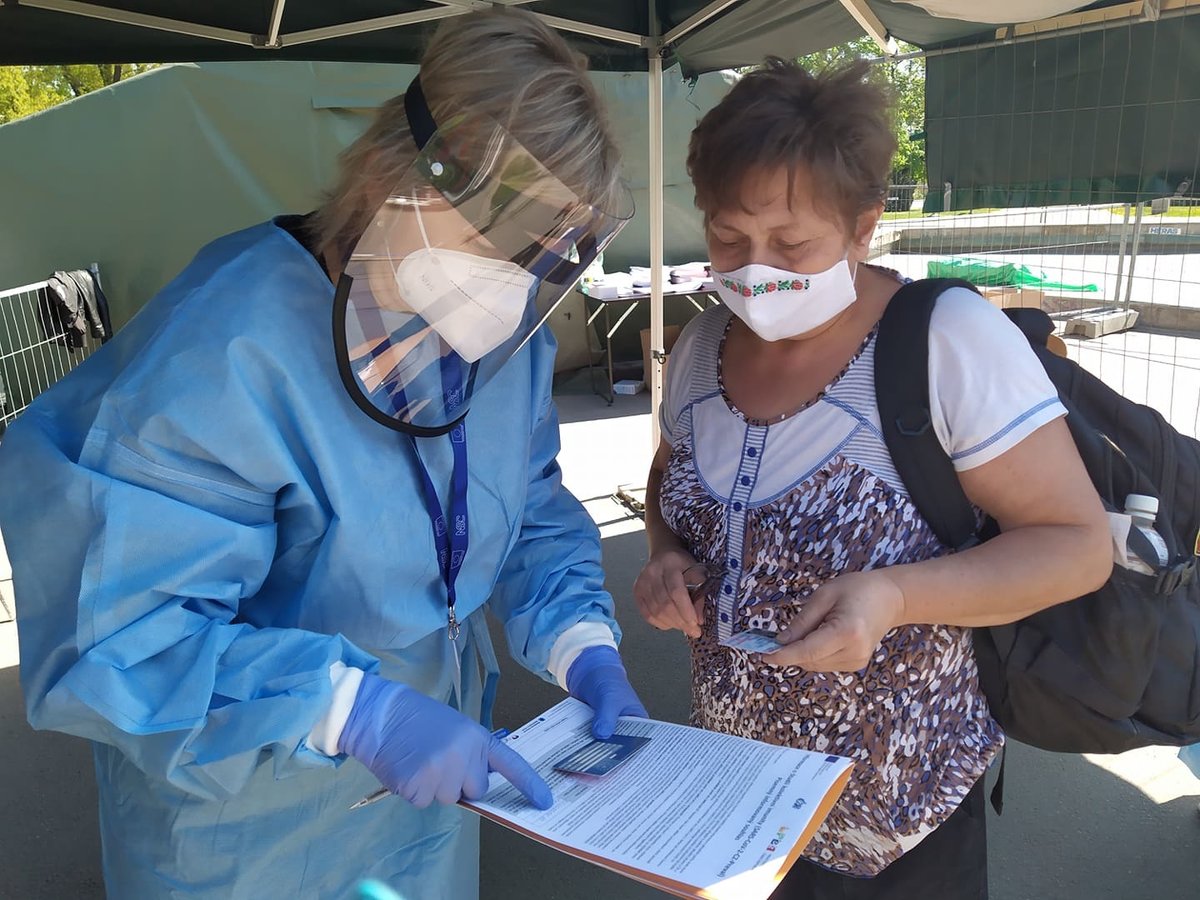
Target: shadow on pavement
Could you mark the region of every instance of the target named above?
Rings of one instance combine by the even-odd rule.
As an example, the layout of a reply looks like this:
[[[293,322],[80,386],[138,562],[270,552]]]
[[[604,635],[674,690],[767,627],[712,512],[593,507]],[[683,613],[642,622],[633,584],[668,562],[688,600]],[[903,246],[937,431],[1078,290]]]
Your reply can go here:
[[[104,897],[99,861],[100,851],[93,763],[89,744],[82,739],[54,733],[33,731],[27,723],[18,681],[18,667],[0,668],[0,771],[2,775],[0,833],[0,898],[23,900],[92,900]]]
[[[991,900],[1193,900],[1200,895],[1200,821],[1196,797],[1182,797],[1160,805],[1153,802],[1142,791],[1081,756],[1049,753],[1014,743],[1010,747],[1005,780],[1005,813],[988,819]]]

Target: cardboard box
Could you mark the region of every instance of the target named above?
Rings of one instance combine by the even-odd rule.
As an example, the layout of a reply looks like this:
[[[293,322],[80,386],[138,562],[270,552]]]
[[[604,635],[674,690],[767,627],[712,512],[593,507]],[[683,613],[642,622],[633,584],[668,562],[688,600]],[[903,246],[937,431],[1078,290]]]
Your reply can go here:
[[[1042,308],[1044,294],[1041,290],[1012,286],[996,286],[994,287],[983,287],[979,289],[984,297],[1000,308]]]
[[[648,388],[650,385],[650,378],[651,368],[650,339],[651,333],[650,329],[642,329],[640,333],[643,361],[643,380]],[[663,334],[664,350],[669,355],[682,329],[680,325],[665,325]],[[665,383],[667,360],[663,361],[664,383]]]

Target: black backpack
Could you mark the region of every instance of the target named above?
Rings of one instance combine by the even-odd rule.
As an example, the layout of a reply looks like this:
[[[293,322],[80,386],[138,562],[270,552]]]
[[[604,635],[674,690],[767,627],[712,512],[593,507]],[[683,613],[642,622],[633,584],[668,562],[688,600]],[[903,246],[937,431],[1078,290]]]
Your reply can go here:
[[[1175,431],[1157,411],[1124,398],[1075,363],[1054,354],[1045,345],[1054,325],[1040,309],[1010,309],[1005,312],[1025,334],[1068,410],[1067,425],[1095,486],[1109,510],[1121,510],[1129,493],[1149,494],[1161,501],[1156,525],[1170,552],[1170,563],[1154,577],[1115,566],[1110,580],[1096,592],[1046,609],[1012,624],[975,629],[973,635],[981,685],[997,721],[1008,735],[1027,744],[1058,752],[1116,753],[1146,745],[1182,745],[1200,741],[1200,579],[1194,578],[1200,520],[1200,443]],[[957,279],[929,279],[906,284],[890,302],[880,324],[875,357],[876,388],[883,433],[898,473],[916,506],[945,546],[961,550],[997,533],[993,522],[977,534],[975,516],[930,422],[928,380],[928,327],[937,297],[950,287],[975,288]],[[1158,560],[1147,545],[1138,555],[1156,564]]]

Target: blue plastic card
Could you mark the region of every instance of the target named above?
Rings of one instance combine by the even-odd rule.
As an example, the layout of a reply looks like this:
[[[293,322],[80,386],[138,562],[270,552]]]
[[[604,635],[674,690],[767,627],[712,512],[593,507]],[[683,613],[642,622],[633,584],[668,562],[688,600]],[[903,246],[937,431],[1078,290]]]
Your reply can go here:
[[[781,646],[775,633],[757,629],[748,629],[732,635],[719,643],[723,646],[749,653],[771,653],[779,650]]]
[[[594,740],[561,760],[553,766],[555,770],[571,774],[599,776],[608,774],[628,759],[651,739],[646,737],[615,734],[604,740]]]

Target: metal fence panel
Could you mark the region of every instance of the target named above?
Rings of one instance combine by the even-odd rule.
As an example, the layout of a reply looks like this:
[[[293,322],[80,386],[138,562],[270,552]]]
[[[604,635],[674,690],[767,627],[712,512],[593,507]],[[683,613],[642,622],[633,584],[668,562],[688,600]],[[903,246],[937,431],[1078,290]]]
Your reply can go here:
[[[61,336],[46,333],[44,310],[48,309],[48,280],[0,291],[0,434],[39,395],[87,358],[101,342],[87,333],[82,348],[66,348]]]

